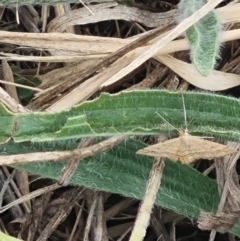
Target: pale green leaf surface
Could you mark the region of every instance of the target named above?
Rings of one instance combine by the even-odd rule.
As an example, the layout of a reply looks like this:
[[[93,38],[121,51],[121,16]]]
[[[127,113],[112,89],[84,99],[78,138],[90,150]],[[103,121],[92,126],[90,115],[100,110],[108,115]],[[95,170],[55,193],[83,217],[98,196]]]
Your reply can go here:
[[[214,10],[206,15],[195,24],[190,27],[186,32],[186,37],[189,42],[191,51],[191,59],[196,68],[203,76],[207,76],[211,73],[214,68],[216,64],[216,59],[219,54],[221,45],[220,41],[221,31],[221,23],[218,16]],[[190,16],[206,4],[204,0],[181,0],[178,6],[180,11],[179,22]]]
[[[31,141],[40,142],[44,141],[66,139],[78,138],[90,136],[137,135],[143,135],[150,134],[157,135],[163,133],[177,135],[178,133],[160,118],[157,113],[161,114],[165,119],[177,128],[184,128],[184,117],[182,99],[181,93],[170,92],[163,90],[145,90],[143,91],[130,91],[112,95],[108,94],[104,94],[92,101],[86,102],[67,111],[56,113],[40,113],[36,112],[20,114],[12,114],[1,106],[0,110],[2,113],[0,121],[5,124],[0,126],[1,139],[4,143],[10,138],[12,125],[16,121],[16,129],[13,135],[14,142]],[[188,121],[193,120],[188,128],[191,135],[212,136],[219,139],[236,141],[240,141],[240,101],[234,98],[208,93],[187,92],[183,94],[185,101]]]
[[[132,198],[141,199],[145,191],[147,181],[152,164],[153,159],[139,155],[135,155],[136,151],[144,147],[142,143],[132,140],[128,140],[120,145],[104,153],[99,154],[95,156],[81,161],[77,170],[70,182],[74,185],[87,187],[88,188],[115,193]],[[189,166],[176,162],[166,161],[160,189],[156,200],[156,204],[164,208],[170,209],[176,212],[187,216],[191,218],[197,218],[201,211],[216,212],[220,199],[218,193],[217,185],[215,181],[197,171]],[[41,143],[21,143],[13,145],[13,143],[8,143],[1,146],[1,152],[5,151],[8,154],[20,153],[28,152],[30,148],[34,152],[40,151],[61,150],[72,149],[76,148],[78,144],[78,140]],[[15,167],[29,172],[53,179],[58,179],[65,162],[49,162],[45,163],[40,163],[20,165]],[[240,225],[238,222],[235,226],[232,232],[237,235],[240,235]]]
[[[3,241],[22,241],[22,240],[12,237],[11,236],[4,233],[0,231],[0,240]]]

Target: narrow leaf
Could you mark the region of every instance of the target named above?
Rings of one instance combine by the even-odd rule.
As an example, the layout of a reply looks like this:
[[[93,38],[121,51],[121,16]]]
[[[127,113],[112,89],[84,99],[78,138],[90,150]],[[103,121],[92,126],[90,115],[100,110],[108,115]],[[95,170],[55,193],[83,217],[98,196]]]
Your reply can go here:
[[[184,128],[184,117],[181,93],[170,92],[163,90],[145,90],[143,91],[130,91],[112,95],[108,94],[103,94],[98,98],[92,101],[88,101],[69,110],[55,113],[42,113],[37,112],[13,114],[4,107],[0,106],[0,120],[2,124],[0,127],[0,143],[7,142],[12,135],[15,142],[21,142],[26,141],[39,142],[55,140],[64,140],[89,136],[95,137],[100,136],[127,135],[157,135],[163,133],[175,136],[179,134],[161,119],[157,113],[161,114],[166,120],[179,129]],[[208,136],[212,136],[219,139],[236,141],[240,141],[240,100],[234,98],[208,93],[187,92],[183,94],[185,101],[188,121],[192,120],[189,126],[189,133],[193,135]]]
[[[99,154],[95,156],[81,161],[76,172],[70,181],[71,184],[107,192],[116,193],[131,198],[142,199],[145,191],[147,181],[151,168],[153,159],[140,155],[136,155],[136,151],[144,147],[142,143],[132,140],[128,141],[104,153]],[[156,204],[164,208],[172,210],[180,214],[193,218],[198,218],[200,211],[204,211],[216,213],[220,199],[216,182],[194,169],[190,166],[184,165],[179,162],[173,162],[166,160],[161,185],[156,200]],[[10,154],[25,153],[30,149],[35,152],[40,151],[61,150],[72,149],[76,148],[78,144],[77,140],[64,141],[41,143],[30,143],[30,142],[15,144],[15,147],[9,143],[2,145],[0,151]],[[67,162],[49,162],[45,163],[18,165],[13,167],[35,174],[45,177],[57,180],[61,174],[61,171]],[[240,236],[240,221],[231,229],[234,234]]]
[[[191,52],[191,59],[197,69],[203,76],[207,76],[211,73],[214,68],[216,64],[216,59],[219,54],[221,43],[220,45],[221,26],[220,21],[215,11],[212,11],[209,13],[192,26],[186,31],[186,36],[190,44]],[[199,9],[205,4],[205,0],[181,0],[180,4],[178,5],[181,13],[179,19],[180,20],[184,19],[190,16]]]

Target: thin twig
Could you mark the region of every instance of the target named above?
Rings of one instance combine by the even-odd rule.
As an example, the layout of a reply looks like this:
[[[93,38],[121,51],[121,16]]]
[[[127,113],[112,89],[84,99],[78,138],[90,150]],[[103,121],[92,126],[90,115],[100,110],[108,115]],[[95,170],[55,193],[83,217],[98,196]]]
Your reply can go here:
[[[59,185],[63,185],[64,186],[68,185],[71,178],[75,172],[81,159],[77,158],[78,159],[74,159],[71,161],[69,161],[67,165],[64,169],[62,174],[58,182]],[[78,149],[80,149],[88,147],[92,142],[94,138],[88,138],[84,140],[79,144]]]
[[[9,165],[27,163],[37,162],[56,161],[71,159],[82,159],[88,157],[90,157],[98,153],[106,151],[122,142],[126,137],[125,136],[121,136],[119,137],[113,137],[96,144],[86,148],[81,149],[77,149],[69,151],[64,151],[42,152],[30,153],[26,154],[12,155],[0,156],[0,165]]]
[[[9,184],[15,175],[16,174],[16,170],[12,170],[14,171],[9,175],[7,179],[1,188],[0,195],[0,208],[2,207],[3,199],[4,199],[4,195],[6,191],[9,186]]]
[[[25,202],[39,196],[48,192],[54,191],[55,190],[63,186],[61,186],[56,183],[54,183],[54,184],[37,190],[30,193],[21,197],[10,203],[6,205],[1,208],[0,209],[0,213],[2,213],[11,208],[12,207]]]
[[[18,87],[20,87],[24,89],[28,89],[34,91],[39,92],[43,91],[41,89],[33,87],[20,84],[8,82],[9,81],[0,80],[0,84],[1,83],[9,85],[12,85]]]
[[[95,15],[89,7],[81,0],[78,1],[81,2],[82,5],[93,15]]]
[[[132,233],[130,238],[129,241],[142,241],[145,236],[147,227],[148,227],[152,209],[154,204],[159,187],[161,182],[163,170],[164,170],[164,161],[159,158],[154,162],[147,185],[146,191],[137,216]]]
[[[79,201],[82,196],[85,189],[81,188],[77,188],[73,190],[71,194],[72,194],[66,203],[58,210],[45,227],[40,233],[40,235],[37,240],[38,241],[42,241],[49,240],[50,235],[54,232],[61,222],[63,222],[69,214],[73,208],[75,204],[79,202]]]

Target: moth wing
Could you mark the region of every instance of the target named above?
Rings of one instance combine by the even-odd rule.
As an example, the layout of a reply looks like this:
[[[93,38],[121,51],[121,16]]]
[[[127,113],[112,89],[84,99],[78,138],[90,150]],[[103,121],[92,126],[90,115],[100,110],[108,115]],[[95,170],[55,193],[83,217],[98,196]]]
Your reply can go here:
[[[236,150],[225,145],[211,141],[192,136],[185,136],[181,137],[182,141],[182,145],[186,146],[185,147],[185,155],[187,156],[191,156],[192,161],[199,159],[206,159],[211,160],[215,158],[224,157],[224,156],[232,154],[236,152]]]
[[[139,150],[138,149],[137,154],[145,155],[155,157],[159,157],[168,158],[174,161],[180,160],[179,159],[178,152],[180,144],[179,137],[167,141],[155,144]]]
[[[189,164],[198,159],[206,159],[210,160],[216,158],[222,157],[237,152],[233,149],[221,144],[203,139],[193,136],[185,135],[177,138],[153,145],[147,147],[138,151],[137,154],[140,154],[155,157],[160,157],[167,158],[173,161],[180,161],[185,164]]]

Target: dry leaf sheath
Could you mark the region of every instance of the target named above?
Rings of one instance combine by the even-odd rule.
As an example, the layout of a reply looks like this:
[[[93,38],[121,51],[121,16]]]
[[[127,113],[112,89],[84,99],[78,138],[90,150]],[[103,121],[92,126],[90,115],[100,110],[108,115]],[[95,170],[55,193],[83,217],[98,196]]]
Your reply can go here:
[[[185,164],[189,164],[198,159],[206,159],[210,160],[216,158],[222,157],[236,152],[236,150],[221,144],[203,139],[193,136],[189,135],[186,130],[182,131],[179,131],[179,137],[160,143],[147,147],[138,151],[137,154],[145,155],[155,157],[159,157],[168,158],[173,161],[180,161]]]

